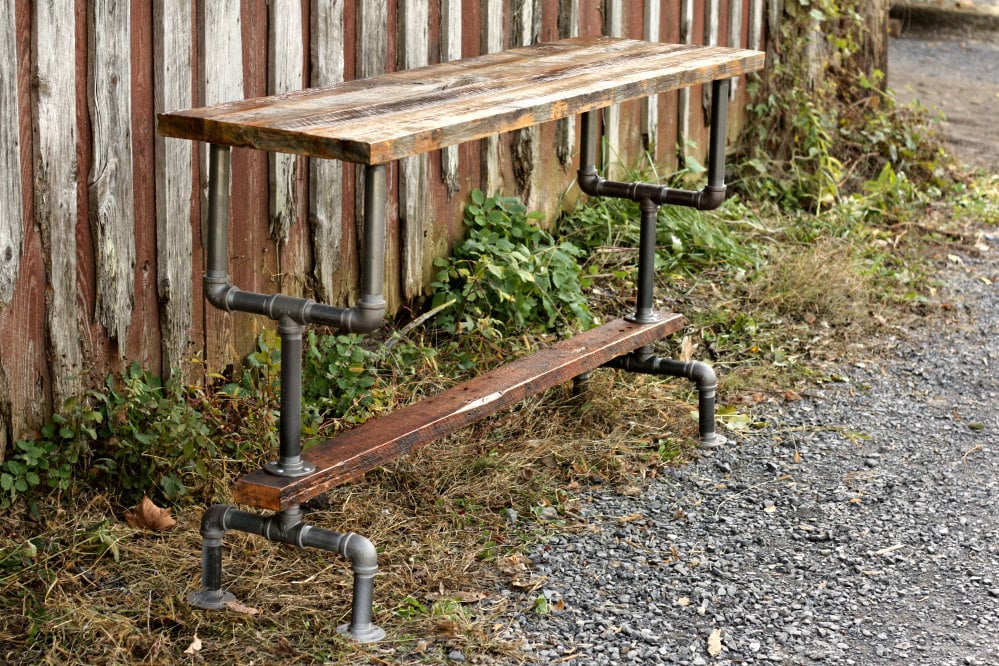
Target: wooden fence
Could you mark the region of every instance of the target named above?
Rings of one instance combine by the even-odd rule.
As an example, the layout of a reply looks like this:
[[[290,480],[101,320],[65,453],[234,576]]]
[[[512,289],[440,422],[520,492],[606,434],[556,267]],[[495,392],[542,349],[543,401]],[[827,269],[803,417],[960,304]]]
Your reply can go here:
[[[173,368],[222,370],[250,350],[263,322],[247,315],[226,316],[205,307],[201,294],[206,158],[204,146],[155,137],[155,113],[342,81],[578,34],[606,34],[662,41],[761,48],[766,9],[764,0],[365,0],[0,0],[0,391],[0,459],[8,442],[37,428],[56,405],[133,361],[161,373]],[[307,294],[333,304],[347,304],[357,292],[357,174],[351,165],[236,149],[230,247],[233,280],[244,289]],[[572,182],[577,133],[570,120],[407,159],[390,168],[386,297],[392,310],[418,303],[431,278],[433,259],[446,253],[461,232],[461,208],[472,188],[522,195],[533,208],[553,213]],[[647,146],[665,169],[675,166],[681,153],[706,144],[702,91],[698,88],[609,109],[601,125],[610,161],[633,166]],[[737,132],[746,86],[735,85],[732,132]]]

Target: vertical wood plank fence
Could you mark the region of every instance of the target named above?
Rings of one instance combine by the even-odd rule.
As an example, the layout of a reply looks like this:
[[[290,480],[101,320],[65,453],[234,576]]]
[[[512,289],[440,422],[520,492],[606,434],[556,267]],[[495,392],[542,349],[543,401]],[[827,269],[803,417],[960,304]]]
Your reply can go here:
[[[0,342],[0,459],[12,440],[32,433],[62,401],[133,361],[159,373],[221,371],[251,350],[263,322],[247,315],[228,316],[205,308],[201,295],[206,158],[203,146],[155,136],[155,113],[315,86],[576,35],[609,34],[663,41],[760,47],[764,39],[765,0],[53,0],[6,0],[0,4]],[[356,213],[363,174],[351,165],[236,149],[233,156],[230,267],[235,282],[246,289],[306,294],[333,304],[346,304],[357,291],[359,232]],[[533,208],[553,214],[573,181],[577,125],[567,120],[406,160],[389,171],[386,296],[392,309],[419,302],[432,276],[432,265],[462,234],[461,211],[471,188],[522,195]],[[646,146],[666,170],[707,142],[701,89],[661,95],[653,105],[637,101],[606,112],[602,122],[608,160],[625,168],[637,164]],[[733,123],[738,126],[746,86],[737,86]],[[545,159],[551,146],[560,159]]]

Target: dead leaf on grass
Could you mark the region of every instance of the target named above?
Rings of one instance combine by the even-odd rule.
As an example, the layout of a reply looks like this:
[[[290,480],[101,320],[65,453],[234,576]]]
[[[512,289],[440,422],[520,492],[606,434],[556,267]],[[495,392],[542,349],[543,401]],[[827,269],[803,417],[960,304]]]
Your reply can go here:
[[[194,655],[202,649],[202,642],[200,638],[195,635],[191,643],[188,648],[184,650],[184,654]]]
[[[714,629],[709,636],[707,640],[707,651],[710,656],[714,657],[718,657],[722,650],[721,629]]]
[[[784,393],[784,397],[785,401],[790,402],[800,401],[803,397],[794,390],[786,390]]]
[[[158,507],[145,495],[140,503],[125,513],[125,519],[128,525],[136,529],[144,529],[154,531],[164,531],[176,526],[176,520],[171,517],[171,509]]]
[[[228,609],[241,614],[252,616],[256,615],[260,613],[258,609],[244,605],[237,601],[228,601],[224,603]]]

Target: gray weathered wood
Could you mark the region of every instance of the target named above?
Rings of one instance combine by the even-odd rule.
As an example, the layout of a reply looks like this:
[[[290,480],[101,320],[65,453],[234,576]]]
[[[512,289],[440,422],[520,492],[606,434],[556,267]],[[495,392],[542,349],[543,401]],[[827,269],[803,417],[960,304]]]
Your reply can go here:
[[[483,53],[495,53],[503,50],[503,0],[485,0],[483,27],[484,31],[483,40]],[[482,186],[487,194],[492,194],[499,190],[501,184],[500,179],[499,156],[499,138],[495,136],[488,136],[483,143]]]
[[[498,133],[507,132],[650,95],[753,71],[763,66],[763,53],[719,47],[696,47],[603,37],[585,37],[513,49],[500,53],[387,74],[371,79],[346,82],[340,86],[160,115],[159,128],[165,135],[323,157],[340,158],[365,164],[379,164]]]
[[[89,188],[90,221],[94,243],[96,279],[96,321],[106,327],[110,336],[118,340],[119,357],[125,358],[125,340],[130,326],[134,300],[134,276],[135,250],[131,126],[130,8],[128,0],[92,0],[90,27],[91,78],[88,92],[93,140],[93,149]]]
[[[728,38],[727,42],[728,46],[735,48],[742,46],[743,3],[742,0],[736,2],[729,2],[729,9]],[[733,77],[730,86],[730,99],[734,99],[738,89],[739,81],[739,77]]]
[[[678,92],[678,138],[680,166],[683,167],[687,156],[691,139],[690,134],[690,99],[691,95],[689,89],[685,88]],[[682,0],[680,10],[680,38],[683,43],[689,45],[693,44],[694,6],[694,0]]]
[[[426,244],[426,236],[430,234],[431,221],[427,213],[427,179],[429,168],[427,154],[420,154],[400,159],[399,164],[399,215],[402,234],[401,263],[403,295],[408,301],[420,295],[424,281],[424,248]],[[398,13],[402,38],[400,57],[400,68],[406,70],[427,65],[429,61],[428,6],[425,0],[401,0]]]
[[[0,180],[0,310],[9,303],[14,292],[22,250],[23,235],[22,188],[21,174],[17,82],[16,26],[13,2],[7,1],[0,6],[0,172],[3,176]]]
[[[619,177],[623,171],[624,166],[621,162],[621,116],[620,109],[616,104],[606,108],[604,112],[604,145],[606,152],[605,158],[603,162],[607,176],[611,178]],[[605,7],[605,34],[612,37],[620,37],[623,33],[623,0],[606,0]]]
[[[575,149],[575,116],[571,116],[559,120],[556,129],[556,152],[560,162],[564,167],[568,166],[572,161]],[[578,36],[579,26],[579,0],[560,0],[558,22],[559,37],[563,39]]]
[[[720,17],[720,0],[705,0],[704,7],[704,24],[705,28],[704,45],[714,46],[719,44]],[[711,90],[709,86],[702,86],[701,93],[701,101],[704,118],[708,117],[710,106],[710,98]]]
[[[461,0],[441,0],[441,41],[440,50],[442,63],[460,59],[462,54],[461,9]],[[460,187],[459,171],[459,155],[457,146],[451,146],[443,149],[441,163],[443,181],[447,188],[449,198],[459,191]]]
[[[34,116],[35,149],[34,162],[36,220],[42,236],[47,277],[46,302],[53,392],[55,405],[79,391],[82,356],[80,323],[84,318],[79,306],[76,273],[77,188],[75,66],[75,23],[72,3],[37,3],[34,19],[34,56],[37,75]]]
[[[755,50],[760,50],[762,46],[763,32],[763,19],[765,0],[750,0],[750,18],[748,48]]]
[[[387,31],[388,9],[386,0],[365,0],[356,4],[355,67],[355,78],[364,80],[386,72],[388,38]],[[358,242],[358,256],[363,254],[362,246],[364,242],[363,226],[363,199],[365,187],[364,169],[357,169],[355,173],[355,203],[354,207],[356,235]]]
[[[158,292],[161,305],[160,313],[162,364],[165,372],[177,370],[183,361],[192,323],[193,271],[192,261],[193,245],[191,230],[192,168],[193,143],[160,138],[156,140],[155,158]],[[159,111],[188,107],[192,100],[191,80],[192,54],[191,34],[192,16],[190,3],[159,0],[154,4],[154,60],[155,106]]]
[[[641,120],[645,146],[653,155],[657,146],[658,116],[658,97],[651,96],[642,101],[642,115]],[[645,0],[644,9],[644,17],[643,37],[646,41],[655,42],[660,41],[660,34],[661,4],[659,0]]]
[[[310,224],[312,235],[315,279],[319,298],[327,302],[334,300],[334,277],[339,268],[342,241],[343,167],[341,161],[313,159],[310,163]],[[343,19],[343,0],[311,0],[311,85],[319,87],[334,85],[344,80]]]
[[[272,1],[270,8],[269,39],[270,46],[269,83],[270,93],[274,95],[302,89],[304,57],[301,3],[296,0]],[[290,229],[296,217],[295,181],[297,160],[293,156],[282,154],[270,154],[270,222],[272,239],[282,245],[287,243]]]
[[[538,128],[533,125],[515,133],[512,144],[512,164],[515,181],[518,193],[531,210],[536,209],[536,203],[533,199],[532,179],[538,162]],[[526,46],[536,42],[540,35],[540,9],[535,0],[515,0],[513,6],[513,31],[511,42],[518,46]]]

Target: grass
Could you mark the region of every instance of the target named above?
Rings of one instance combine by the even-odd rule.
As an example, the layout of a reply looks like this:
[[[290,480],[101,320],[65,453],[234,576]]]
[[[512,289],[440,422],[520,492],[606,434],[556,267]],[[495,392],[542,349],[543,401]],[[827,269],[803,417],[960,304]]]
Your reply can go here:
[[[18,504],[0,517],[0,660],[6,663],[76,664],[293,663],[356,664],[445,663],[452,649],[483,663],[519,663],[521,646],[507,624],[511,614],[547,611],[525,554],[548,535],[586,529],[578,514],[580,489],[592,485],[623,494],[696,454],[696,394],[690,382],[597,370],[583,396],[561,387],[527,401],[307,504],[309,523],[368,536],[380,548],[375,593],[375,621],[390,632],[382,643],[361,647],[343,639],[334,631],[348,616],[351,580],[347,562],[332,554],[293,548],[234,531],[225,537],[224,584],[243,604],[240,609],[212,612],[191,609],[184,598],[200,584],[200,516],[206,502],[228,501],[232,481],[272,444],[275,341],[263,338],[244,375],[184,393],[182,409],[159,405],[170,423],[180,418],[231,442],[209,466],[214,482],[198,484],[188,473],[190,493],[173,503],[177,527],[163,533],[142,532],[123,523],[121,499],[88,482],[37,496],[33,512]],[[715,213],[663,211],[656,296],[662,308],[684,313],[689,323],[683,334],[658,344],[662,355],[711,361],[720,374],[719,423],[733,431],[752,426],[759,406],[822,379],[872,336],[934,313],[932,266],[955,253],[975,251],[977,224],[999,225],[999,180],[957,174],[946,188],[921,189],[898,174],[883,172],[881,177],[817,215],[733,199]],[[550,332],[497,339],[473,334],[459,340],[434,328],[432,320],[391,334],[388,352],[318,355],[315,372],[332,384],[347,378],[345,403],[311,416],[309,437],[325,437],[362,413],[376,414],[418,399],[549,340]],[[559,234],[584,250],[583,283],[594,317],[605,321],[628,309],[635,283],[633,206],[604,201],[557,222]],[[140,373],[133,375],[135,396],[160,395],[160,388]],[[93,410],[80,412],[109,429],[108,418]],[[125,395],[112,414],[131,414]],[[146,408],[140,416],[158,425],[161,419]],[[353,376],[364,378],[365,387],[349,383]],[[328,348],[354,344],[338,338]]]

